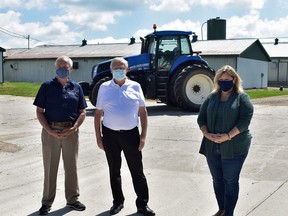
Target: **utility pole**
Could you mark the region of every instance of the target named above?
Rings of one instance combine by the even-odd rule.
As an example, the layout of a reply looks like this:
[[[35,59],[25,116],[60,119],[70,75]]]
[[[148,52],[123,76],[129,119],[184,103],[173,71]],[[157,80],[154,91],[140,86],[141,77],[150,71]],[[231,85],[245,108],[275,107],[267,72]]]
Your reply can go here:
[[[27,36],[28,44],[28,49],[30,49],[30,35]]]

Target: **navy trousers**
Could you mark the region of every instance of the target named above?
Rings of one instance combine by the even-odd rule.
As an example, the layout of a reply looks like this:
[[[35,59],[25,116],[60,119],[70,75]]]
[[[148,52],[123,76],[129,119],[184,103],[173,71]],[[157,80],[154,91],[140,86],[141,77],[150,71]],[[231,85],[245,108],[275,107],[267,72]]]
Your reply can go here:
[[[232,158],[233,159],[221,159],[221,156],[219,148],[219,144],[214,144],[213,151],[213,155],[211,158],[207,158],[207,161],[211,175],[212,175],[214,192],[215,193],[219,209],[225,210],[225,216],[233,216],[235,207],[238,199],[239,191],[239,179],[241,170],[245,160],[247,156],[247,154]]]

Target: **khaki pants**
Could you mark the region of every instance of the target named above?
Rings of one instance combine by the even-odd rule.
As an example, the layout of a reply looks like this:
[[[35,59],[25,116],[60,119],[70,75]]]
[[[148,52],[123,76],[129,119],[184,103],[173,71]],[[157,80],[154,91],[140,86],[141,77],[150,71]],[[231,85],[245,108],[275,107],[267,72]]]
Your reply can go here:
[[[55,198],[56,193],[57,175],[58,170],[61,151],[62,149],[62,155],[65,173],[65,195],[67,203],[71,204],[75,203],[78,199],[79,195],[79,190],[77,172],[77,162],[79,141],[78,138],[79,133],[78,130],[65,139],[58,139],[50,135],[42,128],[42,149],[44,169],[44,185],[42,203],[43,204],[51,206]]]

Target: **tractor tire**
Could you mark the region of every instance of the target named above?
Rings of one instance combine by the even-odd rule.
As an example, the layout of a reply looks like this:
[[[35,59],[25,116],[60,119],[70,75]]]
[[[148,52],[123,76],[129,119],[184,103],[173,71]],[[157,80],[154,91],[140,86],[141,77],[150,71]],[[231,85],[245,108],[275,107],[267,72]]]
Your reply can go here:
[[[215,71],[207,66],[195,64],[196,65],[189,66],[183,69],[181,73],[178,76],[175,82],[174,91],[178,107],[184,110],[189,111],[195,112],[199,111],[201,105],[204,101],[208,95],[213,90],[214,86],[213,80],[215,75]]]
[[[99,89],[101,84],[111,79],[111,77],[105,77],[101,79],[97,82],[96,83],[94,86],[92,91],[90,95],[89,94],[89,99],[92,105],[95,106],[96,106],[98,94]]]
[[[179,72],[178,70],[177,72],[173,74],[170,80],[169,85],[168,92],[169,90],[169,95],[167,103],[167,105],[172,106],[177,106],[177,103],[174,90],[175,84],[175,82],[178,76]]]

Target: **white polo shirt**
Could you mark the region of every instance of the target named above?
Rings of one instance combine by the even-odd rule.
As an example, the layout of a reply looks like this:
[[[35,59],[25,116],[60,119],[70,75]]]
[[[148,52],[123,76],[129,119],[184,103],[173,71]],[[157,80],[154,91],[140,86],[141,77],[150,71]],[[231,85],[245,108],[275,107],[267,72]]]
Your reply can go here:
[[[98,93],[96,108],[104,111],[103,121],[103,125],[113,130],[129,130],[139,125],[139,108],[145,105],[145,100],[140,84],[134,81],[127,79],[121,87],[115,83],[113,79],[103,83],[100,87]]]

